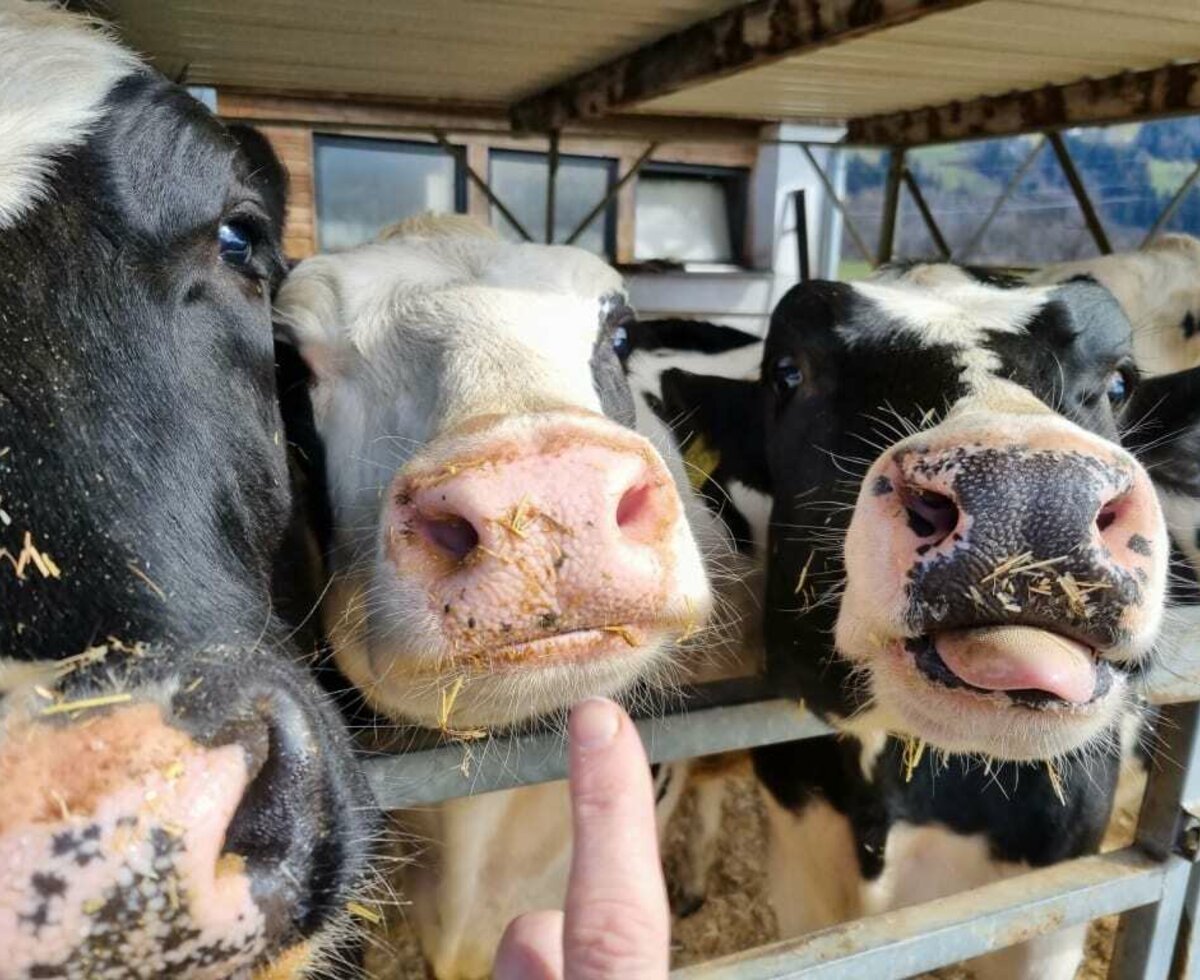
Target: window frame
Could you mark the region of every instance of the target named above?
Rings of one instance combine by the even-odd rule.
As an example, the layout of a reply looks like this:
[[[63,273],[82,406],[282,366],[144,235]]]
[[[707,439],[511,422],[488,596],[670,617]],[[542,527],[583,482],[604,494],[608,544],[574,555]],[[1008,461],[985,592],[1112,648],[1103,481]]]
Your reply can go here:
[[[549,168],[549,153],[545,151],[516,149],[488,144],[486,148],[487,154],[488,185],[507,208],[510,204],[497,189],[494,182],[493,161],[498,158],[540,158]],[[617,256],[619,211],[618,194],[612,196],[605,208],[597,218],[603,217],[605,221],[604,244],[604,260],[612,264]],[[565,160],[578,160],[603,163],[606,173],[605,195],[610,195],[618,179],[619,158],[607,156],[576,153],[560,153],[558,157],[560,169]],[[509,226],[508,221],[501,213],[498,222]],[[488,212],[490,217],[494,208],[489,201]],[[545,242],[535,237],[531,241],[540,244]],[[553,240],[550,244],[565,244]],[[556,192],[556,203],[561,199]],[[589,208],[595,206],[596,200]]]
[[[453,166],[453,178],[454,214],[467,214],[468,203],[466,167],[463,160],[464,148],[452,143],[449,149],[434,141],[394,137],[339,133],[335,131],[313,129],[311,133],[312,202],[313,245],[318,254],[325,252],[321,235],[321,193],[317,162],[320,144],[335,144],[344,146],[358,144],[382,144],[405,151],[416,151],[421,156],[448,156]]]
[[[637,208],[636,197],[638,185],[645,176],[683,177],[716,180],[726,188],[725,201],[726,219],[732,254],[729,263],[743,269],[749,268],[748,221],[752,167],[660,161],[648,161],[641,168],[635,179],[633,217],[634,263],[657,261],[667,257],[640,257],[636,256]]]

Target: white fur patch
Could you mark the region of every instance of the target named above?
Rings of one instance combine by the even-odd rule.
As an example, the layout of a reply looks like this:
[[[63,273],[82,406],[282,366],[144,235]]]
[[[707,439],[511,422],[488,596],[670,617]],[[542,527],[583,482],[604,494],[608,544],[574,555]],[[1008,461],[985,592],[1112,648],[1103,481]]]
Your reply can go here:
[[[1047,288],[1001,289],[976,281],[956,266],[930,265],[913,267],[899,275],[893,270],[886,270],[874,279],[853,284],[856,291],[875,302],[880,309],[931,345],[953,347],[966,384],[973,389],[985,384],[1001,367],[998,357],[984,346],[988,333],[1021,334],[1045,305],[1051,291]],[[850,345],[870,337],[859,326],[839,327],[838,332]]]
[[[140,69],[139,59],[113,41],[95,22],[41,4],[16,0],[0,0],[0,229],[11,226],[44,196],[56,155],[82,141],[99,118],[104,99],[116,82]]]

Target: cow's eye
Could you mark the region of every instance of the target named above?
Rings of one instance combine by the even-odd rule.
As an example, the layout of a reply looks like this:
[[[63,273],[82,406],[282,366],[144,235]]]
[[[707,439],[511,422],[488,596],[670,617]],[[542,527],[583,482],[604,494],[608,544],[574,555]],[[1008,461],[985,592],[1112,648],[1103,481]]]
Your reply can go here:
[[[1111,373],[1106,383],[1106,394],[1111,404],[1117,406],[1123,404],[1129,396],[1132,386],[1131,378],[1123,371],[1118,370]]]
[[[611,331],[611,342],[613,349],[619,358],[623,361],[628,357],[631,349],[631,342],[628,330],[624,325],[618,325]]]
[[[802,371],[791,356],[783,356],[776,361],[773,368],[773,377],[776,388],[783,393],[794,391],[803,381]]]
[[[218,231],[218,248],[221,259],[229,265],[240,269],[248,266],[253,256],[252,236],[248,227],[241,222],[230,221],[220,224]]]

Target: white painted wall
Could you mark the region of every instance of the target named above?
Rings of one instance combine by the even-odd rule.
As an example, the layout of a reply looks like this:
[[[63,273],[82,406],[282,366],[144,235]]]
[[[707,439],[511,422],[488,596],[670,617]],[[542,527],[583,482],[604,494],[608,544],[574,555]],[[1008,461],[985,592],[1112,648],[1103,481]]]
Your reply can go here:
[[[815,278],[836,278],[842,231],[840,215],[828,200],[821,182],[799,146],[764,141],[751,177],[748,212],[749,256],[754,269],[728,272],[680,272],[631,275],[629,281],[633,305],[643,317],[675,316],[717,322],[762,335],[766,330],[770,313],[779,298],[799,280],[792,191],[806,189],[810,271]],[[841,128],[789,124],[765,129],[764,140],[808,140],[832,142],[842,137]],[[832,164],[829,150],[814,149],[815,156],[841,190],[841,170]]]

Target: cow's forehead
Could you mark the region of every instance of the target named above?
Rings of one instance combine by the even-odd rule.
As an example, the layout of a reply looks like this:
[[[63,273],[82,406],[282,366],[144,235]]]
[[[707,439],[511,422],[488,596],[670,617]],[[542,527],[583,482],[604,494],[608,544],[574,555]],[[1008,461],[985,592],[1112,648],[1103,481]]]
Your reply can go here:
[[[11,0],[0,0],[0,135],[0,229],[11,226],[43,197],[55,156],[83,141],[102,115],[105,98],[119,80],[144,68],[133,54],[122,48],[97,24],[52,7]]]
[[[625,302],[625,289],[619,274],[600,259],[580,249],[563,246],[517,245],[478,235],[387,239],[342,253],[310,259],[296,269],[280,295],[279,306],[285,317],[293,306],[310,305],[313,285],[320,284],[340,309],[331,312],[359,348],[366,350],[413,332],[453,343],[469,344],[495,327],[535,338],[540,334],[576,334],[591,343],[603,321]]]
[[[930,346],[949,346],[961,349],[979,348],[993,334],[1019,334],[1025,332],[1050,299],[1052,290],[1048,288],[1000,288],[976,281],[957,270],[958,275],[944,274],[921,276],[926,271],[940,273],[941,267],[918,267],[905,277],[887,281],[854,283],[855,292],[870,302],[849,323],[839,325],[839,334],[850,344],[866,342],[879,334],[903,330]]]

